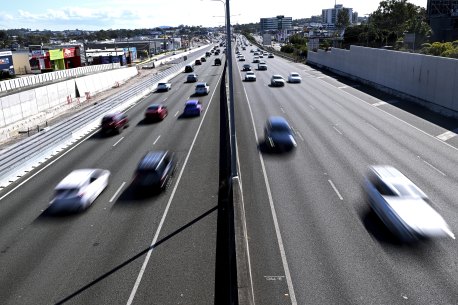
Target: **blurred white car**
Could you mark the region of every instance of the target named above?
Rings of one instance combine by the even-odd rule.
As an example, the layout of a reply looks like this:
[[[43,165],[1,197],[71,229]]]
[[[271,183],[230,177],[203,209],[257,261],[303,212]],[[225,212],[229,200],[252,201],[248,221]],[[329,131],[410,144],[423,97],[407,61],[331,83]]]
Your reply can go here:
[[[198,95],[207,95],[209,92],[209,85],[205,82],[200,82],[202,83],[198,83],[195,88],[195,94]]]
[[[171,88],[171,83],[165,82],[160,82],[162,83],[158,83],[157,88],[156,90],[159,91],[169,91]]]
[[[271,77],[271,86],[277,87],[280,86],[285,86],[285,78],[284,80],[283,76],[276,74]]]
[[[254,72],[253,71],[249,71],[245,73],[245,81],[256,81],[256,76]]]
[[[288,77],[288,82],[291,83],[301,83],[302,79],[300,75],[296,72],[291,72],[289,76]]]
[[[54,212],[75,212],[83,210],[89,207],[107,186],[109,181],[110,171],[102,169],[79,169],[73,171],[69,174],[55,187],[55,191],[52,200],[51,200],[49,209]]]
[[[391,166],[378,165],[370,167],[366,178],[364,187],[368,196],[370,206],[391,232],[398,236],[401,241],[410,242],[423,238],[442,237],[450,237],[456,239],[448,225],[439,213],[430,206],[428,197],[411,181],[398,170]]]

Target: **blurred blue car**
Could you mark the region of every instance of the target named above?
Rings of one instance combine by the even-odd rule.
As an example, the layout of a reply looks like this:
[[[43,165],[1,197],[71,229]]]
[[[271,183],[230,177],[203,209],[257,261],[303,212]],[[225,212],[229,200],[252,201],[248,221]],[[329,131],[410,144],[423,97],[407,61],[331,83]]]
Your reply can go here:
[[[297,145],[291,128],[287,121],[283,117],[277,116],[272,116],[268,118],[265,129],[265,142],[270,149],[275,150],[281,152],[290,151],[294,149]]]
[[[202,111],[202,105],[200,101],[198,100],[188,100],[185,105],[185,107],[183,113],[184,116],[200,116],[200,115]]]

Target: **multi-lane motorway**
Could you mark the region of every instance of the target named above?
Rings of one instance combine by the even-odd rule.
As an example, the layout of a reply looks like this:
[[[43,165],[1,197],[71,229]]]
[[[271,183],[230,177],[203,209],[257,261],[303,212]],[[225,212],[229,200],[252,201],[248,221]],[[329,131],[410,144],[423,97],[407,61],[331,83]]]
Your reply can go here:
[[[426,112],[416,116],[418,109],[405,107],[403,101],[369,95],[356,84],[343,82],[309,67],[279,58],[265,58],[268,71],[256,71],[257,82],[243,82],[242,64],[251,63],[253,46],[242,52],[248,62],[234,62],[234,91],[239,175],[242,185],[244,219],[247,237],[249,277],[255,304],[458,304],[458,265],[456,240],[437,240],[411,245],[401,245],[369,210],[367,200],[361,186],[368,164],[388,164],[398,168],[428,194],[434,206],[446,220],[454,233],[458,234],[458,212],[456,195],[458,139],[440,137],[450,129],[457,128],[452,120],[442,124]],[[131,125],[119,135],[104,138],[97,132],[47,162],[0,193],[0,304],[52,304],[64,300],[69,304],[214,304],[217,276],[217,224],[219,180],[220,86],[222,67],[213,65],[214,56],[196,70],[199,80],[210,83],[210,95],[200,97],[205,109],[200,118],[180,118],[185,101],[194,93],[194,84],[185,83],[185,73],[173,79],[171,92],[152,94],[128,110]],[[90,209],[81,214],[56,217],[45,212],[56,184],[74,168],[103,167],[111,171],[111,183]],[[136,165],[145,152],[152,149],[175,151],[179,161],[176,172],[165,193],[140,199],[129,185]],[[271,115],[282,115],[293,127],[298,145],[291,154],[271,154],[262,149],[265,121]],[[169,115],[163,122],[148,124],[143,121],[144,110],[150,102],[163,102],[168,106]],[[269,86],[272,73],[286,76],[293,71],[302,75],[302,83],[276,88]],[[149,245],[160,242],[153,251],[148,251]]]
[[[199,97],[204,107],[202,116],[194,118],[181,118],[185,102],[194,92],[195,83],[186,83],[186,74],[182,73],[172,80],[172,91],[152,94],[127,111],[131,125],[120,134],[106,137],[97,131],[74,147],[62,153],[2,192],[2,195],[18,187],[0,201],[0,296],[1,304],[53,304],[63,300],[70,304],[210,304],[214,301],[215,274],[216,227],[219,181],[219,89],[222,67],[208,62],[195,68],[200,80],[210,83],[210,94]],[[45,213],[55,185],[73,169],[94,167],[111,170],[111,180],[108,187],[88,210],[80,214],[56,217]],[[178,164],[175,174],[165,193],[147,198],[138,197],[130,186],[134,171],[140,159],[149,150],[170,150],[176,153]],[[145,108],[152,102],[168,105],[169,115],[162,122],[148,123],[143,120]],[[151,252],[144,253],[152,243],[161,243]]]
[[[277,58],[265,59],[268,71],[256,71],[257,82],[242,82],[244,72],[240,71],[244,62],[239,62],[234,72],[242,77],[235,77],[237,142],[244,202],[254,299],[257,304],[458,304],[458,274],[457,245],[455,240],[433,241],[410,246],[399,244],[368,208],[367,200],[361,185],[368,166],[374,164],[393,165],[409,177],[429,195],[434,206],[445,218],[454,232],[458,232],[457,174],[455,168],[458,163],[457,138],[452,138],[445,143],[436,137],[448,131],[399,108],[393,100],[380,100],[366,94],[353,84],[346,84],[306,66]],[[295,153],[282,155],[265,153],[262,148],[265,122],[270,115],[280,115],[288,120],[295,132],[298,145]],[[281,74],[286,78],[292,71],[299,72],[303,79],[302,84],[287,84],[282,88],[270,87],[271,74]],[[249,63],[253,57],[249,47],[243,52]]]

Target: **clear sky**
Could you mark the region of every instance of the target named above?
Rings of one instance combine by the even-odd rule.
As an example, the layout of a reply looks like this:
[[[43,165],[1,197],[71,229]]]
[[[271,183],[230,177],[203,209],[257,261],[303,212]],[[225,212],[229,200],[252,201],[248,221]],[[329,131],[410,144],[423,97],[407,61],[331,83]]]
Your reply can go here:
[[[216,26],[224,24],[224,6],[222,1],[200,0],[83,0],[70,1],[40,0],[2,0],[3,3],[0,16],[0,29],[25,28],[43,30],[72,30],[77,29],[84,30],[152,28],[160,26],[177,26],[182,24],[192,26]],[[315,15],[321,15],[321,9],[331,8],[335,5],[335,0],[283,0],[279,1],[259,0],[229,0],[232,24],[241,23],[259,22],[260,18],[281,15],[295,19],[306,18]],[[336,3],[348,8],[352,8],[361,16],[372,13],[379,6],[380,0],[343,0]],[[427,0],[408,0],[412,3],[419,6],[426,7]]]

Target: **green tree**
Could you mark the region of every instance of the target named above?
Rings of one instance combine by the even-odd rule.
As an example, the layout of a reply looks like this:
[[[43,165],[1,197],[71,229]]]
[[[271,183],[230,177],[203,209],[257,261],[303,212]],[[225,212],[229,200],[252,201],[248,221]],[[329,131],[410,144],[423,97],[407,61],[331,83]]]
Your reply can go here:
[[[349,10],[346,8],[342,8],[344,9],[339,10],[337,15],[336,26],[338,30],[342,30],[346,28],[350,25],[350,19]]]

